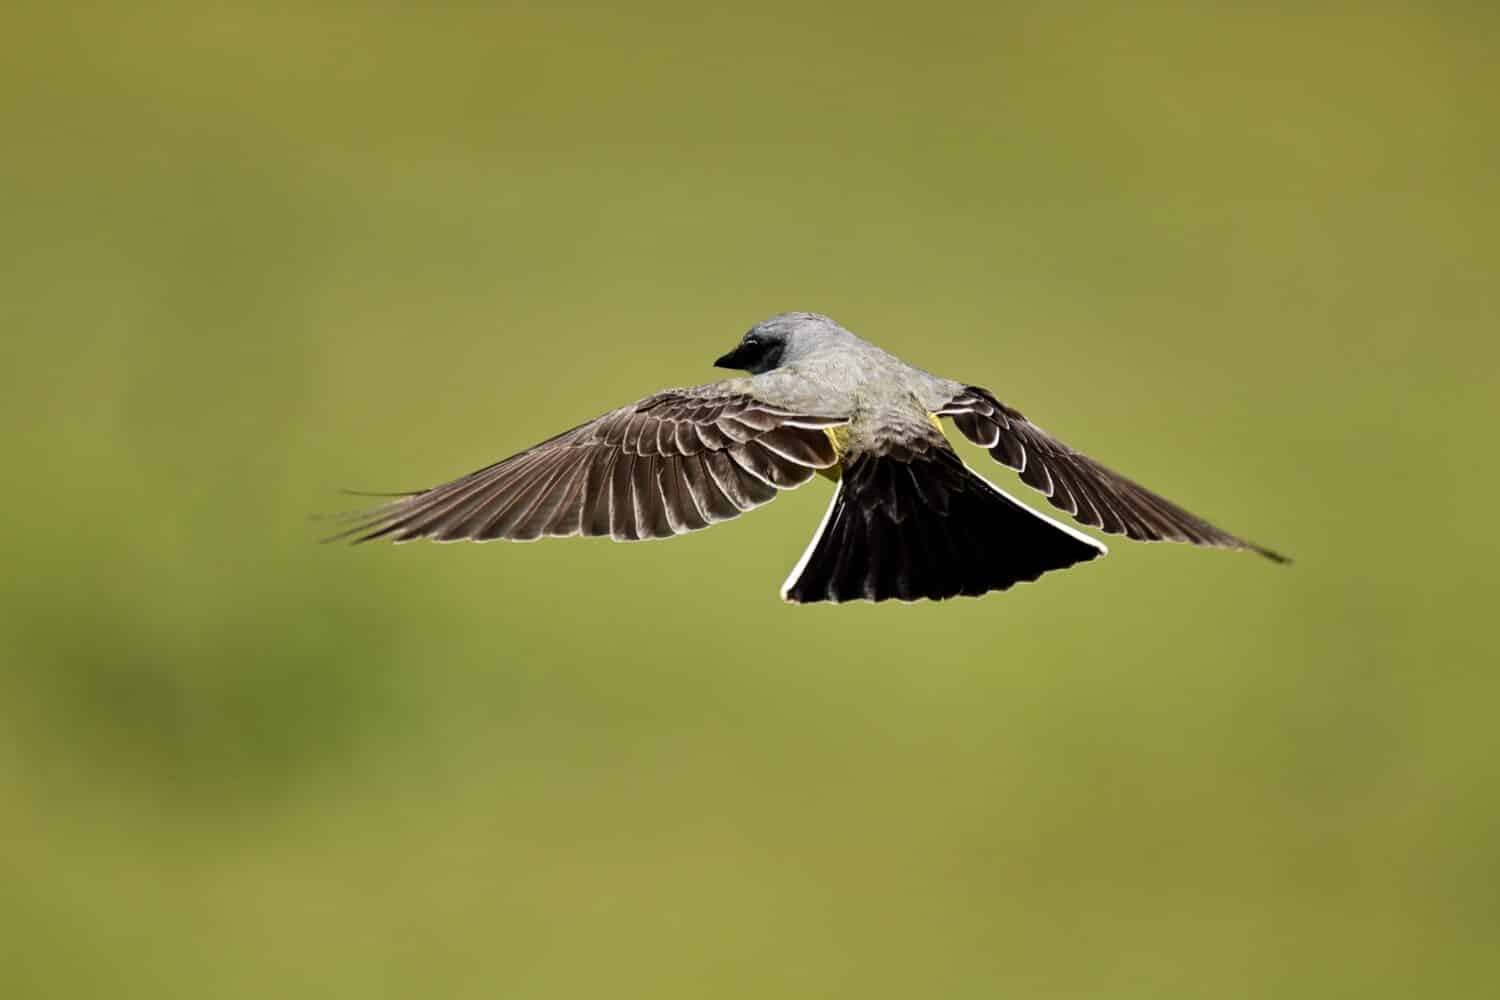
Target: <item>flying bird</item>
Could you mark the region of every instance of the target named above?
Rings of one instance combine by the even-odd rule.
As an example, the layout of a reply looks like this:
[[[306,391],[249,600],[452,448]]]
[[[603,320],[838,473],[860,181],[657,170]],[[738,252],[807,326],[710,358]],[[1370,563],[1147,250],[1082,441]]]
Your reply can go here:
[[[696,387],[667,390],[615,410],[478,471],[365,512],[337,538],[448,541],[593,536],[632,541],[672,537],[736,517],[821,474],[836,483],[828,511],[780,592],[791,603],[941,599],[1000,591],[1107,553],[1104,543],[1026,506],[969,468],[948,443],[940,417],[1080,524],[1139,541],[1168,541],[1252,551],[1280,563],[1285,556],[1236,537],[1063,444],[983,388],[930,374],[867,342],[824,315],[798,312],[777,315],[754,326],[714,365],[748,375]]]

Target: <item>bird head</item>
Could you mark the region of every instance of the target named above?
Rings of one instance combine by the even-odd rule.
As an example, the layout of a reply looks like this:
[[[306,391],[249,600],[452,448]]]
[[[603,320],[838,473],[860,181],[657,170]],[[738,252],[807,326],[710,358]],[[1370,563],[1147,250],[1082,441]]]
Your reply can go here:
[[[734,349],[713,362],[716,367],[745,371],[754,374],[764,373],[811,356],[836,345],[845,338],[852,339],[853,335],[826,316],[804,311],[776,315],[759,323],[748,331]]]

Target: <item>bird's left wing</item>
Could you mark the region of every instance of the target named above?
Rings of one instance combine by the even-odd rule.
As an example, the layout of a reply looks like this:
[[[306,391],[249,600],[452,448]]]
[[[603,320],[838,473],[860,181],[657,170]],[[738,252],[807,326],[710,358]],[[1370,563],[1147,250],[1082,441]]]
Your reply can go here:
[[[935,412],[940,416],[949,416],[966,439],[988,450],[993,459],[1017,471],[1023,481],[1045,495],[1050,503],[1084,524],[1141,541],[1179,541],[1198,545],[1255,551],[1280,563],[1288,560],[1280,554],[1234,536],[1060,442],[982,388],[969,385]]]
[[[742,380],[663,392],[613,411],[518,454],[446,484],[410,494],[358,517],[354,525],[335,537],[363,541],[386,538],[400,542],[424,537],[440,541],[505,539],[523,541],[548,536],[609,536],[620,542],[662,538],[700,529],[771,501],[779,490],[794,488],[839,462],[837,450],[826,429],[848,423],[845,417],[801,413],[758,400],[744,390]]]

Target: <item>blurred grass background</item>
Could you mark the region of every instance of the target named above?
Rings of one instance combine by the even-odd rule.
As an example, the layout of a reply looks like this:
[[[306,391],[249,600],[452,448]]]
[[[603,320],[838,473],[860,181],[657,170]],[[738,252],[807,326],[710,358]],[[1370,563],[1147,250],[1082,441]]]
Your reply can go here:
[[[7,429],[0,548],[0,993],[8,997],[1187,997],[1480,996],[1498,977],[1500,776],[1495,734],[1494,537],[1483,503],[1496,492],[1499,16],[1472,3],[1319,4],[1316,11],[1206,4],[757,5],[753,10],[377,4],[17,4],[0,12],[0,413]],[[822,483],[718,530],[656,545],[320,547],[306,513],[345,505],[335,487],[416,488],[465,472],[650,390],[714,379],[709,363],[757,319],[785,309],[819,309],[924,367],[989,386],[1065,439],[1235,530],[1297,556],[1288,570],[1246,556],[1117,543],[1108,560],[982,601],[913,607],[786,608],[775,592],[827,503]]]

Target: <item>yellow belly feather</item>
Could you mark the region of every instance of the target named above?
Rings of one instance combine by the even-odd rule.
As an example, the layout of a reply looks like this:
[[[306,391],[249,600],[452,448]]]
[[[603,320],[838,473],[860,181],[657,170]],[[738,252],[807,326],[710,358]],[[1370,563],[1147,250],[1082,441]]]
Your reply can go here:
[[[823,429],[833,448],[836,456],[840,459],[839,463],[827,469],[819,470],[819,474],[837,483],[841,476],[842,457],[847,448],[850,435],[850,431],[847,425]],[[929,413],[928,418],[935,429],[946,439],[946,434],[939,417],[935,414]]]

